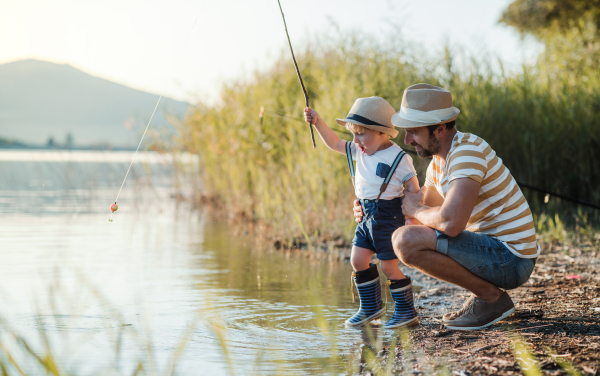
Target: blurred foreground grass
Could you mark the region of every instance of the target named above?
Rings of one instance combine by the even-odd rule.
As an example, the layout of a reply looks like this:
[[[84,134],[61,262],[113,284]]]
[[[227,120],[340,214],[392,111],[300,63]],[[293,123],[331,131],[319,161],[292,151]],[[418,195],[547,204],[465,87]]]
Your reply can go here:
[[[185,358],[193,355],[186,352],[189,344],[197,339],[199,327],[207,328],[213,335],[222,356],[223,374],[234,375],[382,375],[450,375],[451,369],[459,369],[451,374],[471,374],[463,367],[473,367],[472,359],[456,359],[457,353],[471,355],[490,345],[479,348],[466,346],[456,350],[454,343],[438,343],[437,347],[430,344],[414,343],[410,328],[403,327],[383,334],[383,330],[368,326],[356,330],[359,343],[349,346],[338,342],[338,333],[343,323],[326,319],[325,308],[320,299],[317,284],[311,284],[310,290],[314,326],[318,328],[324,344],[305,369],[300,369],[279,350],[271,347],[256,350],[254,361],[241,365],[229,340],[227,326],[222,320],[217,309],[208,302],[194,314],[193,320],[183,327],[171,347],[162,351],[168,353],[167,361],[158,361],[157,346],[146,331],[126,323],[124,317],[91,285],[91,292],[111,315],[104,325],[104,348],[96,348],[94,353],[84,357],[65,350],[77,343],[68,325],[50,328],[44,320],[64,320],[63,315],[38,316],[34,327],[26,330],[13,327],[5,320],[0,321],[0,372],[2,376],[50,375],[54,376],[103,375],[186,375],[207,374],[204,369],[182,367]],[[549,362],[539,360],[536,355],[553,358],[558,367],[551,374],[581,375],[578,370],[564,355],[558,355],[549,347],[534,353],[528,340],[509,326],[489,333],[493,338],[492,345],[506,343],[510,349],[508,355],[493,358],[503,364],[501,374],[523,374],[529,376],[544,375],[540,368]],[[485,364],[492,375],[499,371],[497,367]],[[89,365],[103,359],[103,365],[96,368]],[[48,296],[51,300],[57,290],[51,290]],[[492,360],[484,355],[475,360]],[[481,368],[476,362],[474,369]]]
[[[552,191],[600,203],[600,117],[600,73],[593,69],[577,73],[578,81],[567,70],[561,74],[538,66],[524,66],[517,72],[507,73],[500,64],[475,57],[461,56],[461,68],[455,67],[453,55],[447,48],[442,56],[431,59],[391,37],[385,44],[364,35],[349,34],[324,42],[310,44],[307,50],[299,53],[298,60],[311,97],[311,104],[342,138],[350,139],[350,135],[335,123],[335,117],[344,117],[356,98],[376,95],[384,97],[398,110],[404,89],[412,84],[424,82],[445,87],[452,92],[455,106],[462,110],[456,124],[459,131],[476,133],[490,143],[518,181]],[[312,149],[308,127],[302,122],[303,98],[293,66],[287,55],[283,53],[269,69],[256,71],[250,79],[233,81],[224,85],[218,103],[210,106],[200,104],[181,125],[183,149],[202,155],[201,175],[206,197],[216,203],[229,215],[268,224],[276,237],[287,239],[302,235],[310,241],[341,237],[349,241],[353,234],[353,222],[350,210],[354,196],[344,157],[328,150],[319,139],[316,150]],[[600,214],[551,197],[548,203],[544,195],[523,188],[538,222],[538,230],[554,233],[558,222],[581,229],[585,220],[587,233],[599,222]],[[421,184],[428,161],[414,157]],[[403,131],[394,141],[403,147]],[[261,122],[258,114],[264,105],[265,115]],[[592,236],[589,240],[597,246],[599,240]]]

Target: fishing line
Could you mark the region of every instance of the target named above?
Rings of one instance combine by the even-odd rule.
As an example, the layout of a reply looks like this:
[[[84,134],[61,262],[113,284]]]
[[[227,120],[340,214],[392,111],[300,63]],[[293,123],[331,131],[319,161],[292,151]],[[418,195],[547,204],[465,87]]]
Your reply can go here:
[[[515,181],[519,187],[523,187],[532,190],[543,193],[547,196],[554,196],[560,199],[573,202],[580,205],[590,207],[600,211],[600,205],[598,205],[582,200],[557,193],[548,191],[544,189],[529,185],[515,180]],[[414,155],[417,155],[417,152],[412,150],[402,149],[405,151]],[[547,203],[547,197],[545,201]]]
[[[149,127],[154,115],[163,96],[161,93],[149,120],[134,154],[132,157],[132,159],[117,195],[114,203],[111,207],[111,216],[109,221],[112,222],[112,217],[115,211],[118,209],[117,202],[126,180],[131,169],[133,163]],[[175,62],[167,78],[167,81],[173,74],[174,70],[177,65],[186,46],[188,42],[193,30],[197,23],[200,13],[199,12],[191,28]],[[166,81],[160,93],[164,92],[167,85]]]

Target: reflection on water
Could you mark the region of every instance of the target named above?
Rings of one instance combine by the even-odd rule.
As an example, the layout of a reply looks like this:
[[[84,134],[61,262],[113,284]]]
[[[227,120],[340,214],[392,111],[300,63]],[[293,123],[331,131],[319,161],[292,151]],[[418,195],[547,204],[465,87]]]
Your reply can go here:
[[[101,162],[85,160],[90,155],[74,156],[65,161],[54,155],[45,160],[30,153],[0,156],[0,302],[0,313],[9,327],[32,339],[43,324],[60,356],[74,372],[96,372],[100,369],[113,370],[116,364],[126,370],[136,369],[135,359],[155,356],[158,369],[165,369],[187,327],[195,322],[187,348],[178,362],[179,374],[223,374],[227,368],[219,335],[223,337],[233,368],[242,374],[252,371],[285,373],[320,369],[315,359],[330,357],[330,343],[316,323],[316,311],[321,310],[337,342],[338,354],[350,360],[364,341],[365,333],[342,324],[359,306],[351,302],[349,264],[311,260],[300,252],[284,253],[256,247],[251,234],[240,236],[227,225],[214,221],[206,212],[175,201],[174,173],[170,162],[154,156],[135,164],[119,200],[119,209],[111,224],[109,209],[128,165],[128,157],[109,157]],[[178,180],[182,185],[184,196],[191,193],[191,183]],[[383,338],[388,341],[392,333],[385,333]],[[151,343],[151,353],[143,343]]]

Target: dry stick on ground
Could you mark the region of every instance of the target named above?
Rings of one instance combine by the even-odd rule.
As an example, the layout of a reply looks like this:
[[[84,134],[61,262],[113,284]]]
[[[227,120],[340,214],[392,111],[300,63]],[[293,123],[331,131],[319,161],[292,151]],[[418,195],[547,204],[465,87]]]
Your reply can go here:
[[[552,326],[555,324],[545,324],[547,325],[543,325],[527,327],[515,329],[512,331],[518,331],[530,329],[545,327]]]
[[[483,346],[474,350],[473,349],[473,353],[475,353],[481,351],[497,346],[501,344],[502,343],[493,343],[495,344],[491,344],[484,346]]]
[[[306,107],[310,107],[309,104],[309,98],[298,67],[293,50],[290,39],[283,11],[279,0],[278,2],[283,21],[286,34],[296,71],[298,77],[304,94]],[[309,123],[311,133],[311,137],[313,148],[316,148],[315,140],[314,135],[314,131],[311,123]]]

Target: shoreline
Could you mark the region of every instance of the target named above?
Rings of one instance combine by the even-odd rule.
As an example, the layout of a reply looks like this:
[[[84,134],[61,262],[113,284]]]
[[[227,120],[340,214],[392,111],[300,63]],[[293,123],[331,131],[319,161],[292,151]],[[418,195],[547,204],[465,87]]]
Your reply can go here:
[[[421,323],[408,331],[408,338],[399,330],[400,339],[408,341],[410,348],[407,352],[406,343],[391,349],[389,344],[377,348],[378,328],[373,324],[374,340],[361,348],[355,359],[360,363],[359,374],[372,375],[374,370],[385,368],[391,362],[396,373],[410,371],[417,374],[492,375],[519,375],[527,365],[522,361],[527,353],[533,357],[529,366],[539,368],[542,375],[568,375],[572,366],[582,375],[597,375],[600,370],[600,250],[584,242],[569,245],[556,241],[546,241],[540,236],[542,250],[530,279],[523,285],[508,292],[515,303],[515,313],[484,330],[470,331],[454,331],[443,328],[441,315],[450,309],[458,309],[469,295],[468,290],[437,280],[430,289],[415,290],[415,303]],[[349,261],[351,247],[343,238],[319,240],[309,249],[305,238],[297,236],[286,242],[268,235],[268,227],[258,221],[238,218],[232,222],[240,226],[231,226],[246,234],[254,232],[257,245],[285,252],[305,252],[306,257],[332,262]],[[422,274],[401,264],[401,268],[411,274]],[[394,360],[389,359],[392,349]],[[422,275],[418,278],[434,278]]]
[[[483,330],[469,331],[452,331],[441,327],[441,314],[435,305],[420,304],[423,298],[437,291],[423,291],[415,294],[421,324],[409,332],[413,351],[430,362],[419,362],[414,370],[418,373],[432,371],[437,373],[446,368],[449,374],[462,375],[520,375],[525,365],[523,361],[527,354],[531,355],[530,370],[537,367],[542,375],[567,375],[570,367],[574,366],[581,375],[597,375],[600,370],[600,256],[598,251],[581,253],[577,248],[566,249],[562,246],[556,246],[543,252],[530,279],[523,285],[509,292],[516,306],[515,314]],[[469,294],[464,289],[456,288],[448,296],[448,300],[455,300],[459,307]],[[394,367],[400,370],[403,366],[402,346],[398,346],[395,350]],[[390,350],[389,346],[378,359],[382,361],[388,361]],[[368,367],[367,362],[362,362],[363,367]]]

